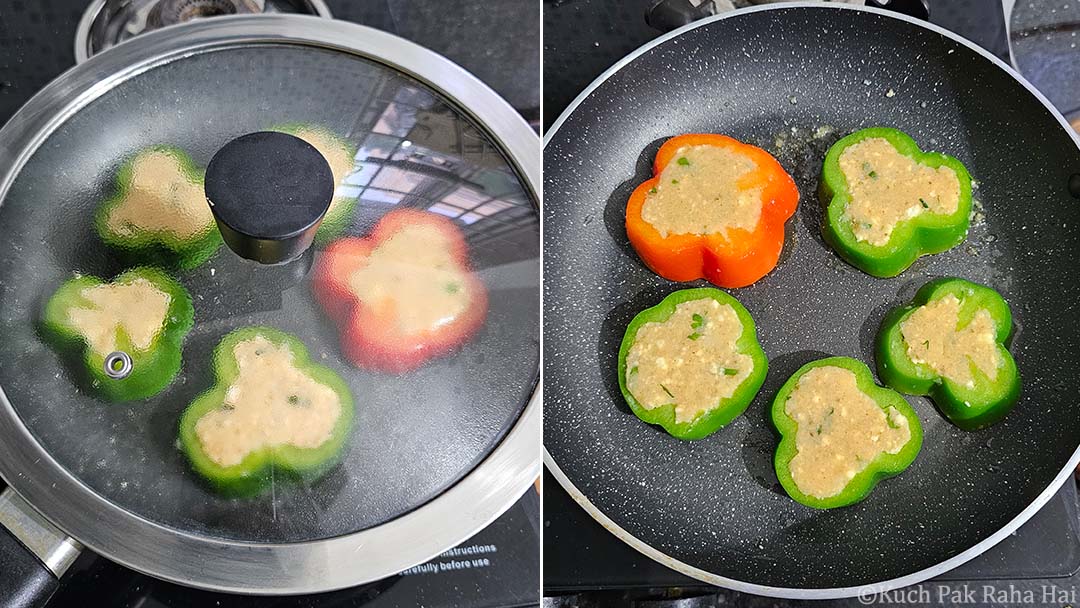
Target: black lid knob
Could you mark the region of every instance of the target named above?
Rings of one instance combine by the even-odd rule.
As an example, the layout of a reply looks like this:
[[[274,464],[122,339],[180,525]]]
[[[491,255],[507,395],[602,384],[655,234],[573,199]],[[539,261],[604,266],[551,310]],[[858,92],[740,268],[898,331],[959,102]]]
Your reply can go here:
[[[266,264],[284,263],[296,258],[309,248],[333,197],[335,185],[330,167],[318,150],[300,138],[280,132],[255,132],[232,140],[217,152],[208,165],[205,180],[205,192],[220,231],[227,245],[240,256]]]

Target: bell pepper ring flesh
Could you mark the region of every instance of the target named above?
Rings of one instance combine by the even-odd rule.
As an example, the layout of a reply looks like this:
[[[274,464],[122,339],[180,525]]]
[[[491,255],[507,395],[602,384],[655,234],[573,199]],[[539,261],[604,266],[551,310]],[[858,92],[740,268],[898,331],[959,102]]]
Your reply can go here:
[[[997,423],[1015,406],[1021,392],[1021,380],[1017,365],[1006,345],[1013,329],[1011,311],[1003,297],[992,289],[959,278],[940,278],[921,287],[910,304],[889,311],[882,323],[876,339],[876,362],[879,375],[886,384],[901,392],[914,395],[928,395],[946,418],[963,430],[976,430]]]
[[[358,367],[372,370],[399,373],[416,369],[432,358],[447,355],[472,338],[484,323],[488,305],[487,289],[476,273],[470,269],[467,245],[463,235],[450,219],[428,212],[403,209],[392,211],[381,218],[366,238],[346,237],[330,243],[317,263],[313,280],[313,291],[317,299],[339,328],[341,348],[345,357]],[[404,307],[440,300],[451,309],[432,323],[406,328]],[[396,271],[377,280],[380,284],[370,288],[375,282],[370,273],[379,273],[379,256],[395,246],[395,239],[421,233],[427,235],[401,253],[403,257],[387,261]],[[423,258],[434,251],[435,258]]]
[[[827,152],[822,171],[819,194],[826,208],[822,231],[825,240],[842,258],[855,267],[875,277],[886,278],[900,274],[921,256],[943,252],[965,241],[969,227],[972,198],[971,177],[962,163],[953,157],[934,152],[923,152],[912,138],[898,129],[875,127],[857,131],[837,141]],[[857,176],[855,182],[864,201],[856,205],[851,184],[841,165]],[[951,192],[939,192],[927,181],[936,179]],[[856,207],[867,213],[856,218],[851,211]],[[859,146],[867,155],[862,161],[857,158]],[[891,217],[882,217],[882,210],[889,210]],[[953,192],[956,196],[955,209],[951,206]],[[850,149],[852,156],[844,157]]]
[[[617,370],[620,389],[632,412],[644,422],[658,425],[675,438],[686,440],[702,439],[722,428],[746,410],[762,386],[768,369],[767,358],[757,339],[755,325],[748,311],[733,296],[714,288],[696,288],[675,291],[654,306],[641,311],[628,325],[619,349]],[[628,363],[643,331],[660,330],[677,318],[682,306],[699,306],[695,309],[683,311],[683,323],[669,328],[673,336],[664,340],[665,344],[677,344],[688,349],[685,354],[673,354],[670,362],[658,357],[642,361],[631,368]],[[673,383],[658,376],[650,375],[662,392],[661,400],[669,402],[648,407],[642,401],[643,396],[634,394],[627,374],[641,374],[640,365],[665,368],[669,365],[686,365],[691,375]],[[689,419],[680,420],[679,410],[688,404],[679,402],[680,396],[701,395],[702,386],[707,398],[725,390],[730,394],[715,398],[704,407],[695,407],[695,414]],[[738,362],[719,366],[716,362],[718,354],[698,351],[709,347],[710,333],[724,331],[721,321],[727,324],[726,343],[713,343],[713,348],[721,348],[729,359]],[[694,388],[697,378],[704,378],[705,382]]]
[[[767,274],[777,265],[784,242],[785,224],[797,208],[799,194],[796,185],[777,160],[761,149],[720,134],[685,134],[670,138],[661,146],[654,160],[653,177],[639,185],[630,196],[626,209],[625,224],[629,241],[642,260],[652,271],[669,280],[684,282],[703,278],[720,287],[734,288],[748,286]],[[672,163],[684,167],[692,177],[694,169],[684,152],[702,146],[721,148],[750,163],[732,185],[738,196],[754,196],[760,203],[760,215],[754,225],[729,226],[718,229],[703,227],[701,232],[685,232],[664,234],[642,216],[650,196],[666,188],[687,187],[689,183],[680,185],[674,180],[662,180],[664,171]]]
[[[104,242],[122,255],[138,263],[185,270],[198,267],[212,257],[223,242],[204,192],[204,173],[186,152],[174,146],[158,145],[139,150],[123,162],[116,176],[116,193],[98,207],[94,220],[95,229]]]
[[[334,371],[311,361],[306,346],[295,337],[272,327],[252,326],[232,331],[221,340],[213,354],[214,384],[191,403],[182,415],[179,426],[179,442],[193,469],[220,494],[238,497],[254,496],[286,477],[312,484],[330,471],[340,460],[352,427],[355,411],[352,395],[345,381]],[[236,444],[243,439],[251,445]]]
[[[775,472],[782,486],[790,497],[801,504],[818,509],[827,509],[851,505],[865,499],[880,480],[899,474],[913,462],[921,448],[923,435],[918,415],[901,395],[890,389],[876,385],[868,367],[860,361],[845,357],[831,357],[810,362],[799,369],[780,388],[771,406],[771,419],[781,438],[774,457]],[[821,393],[808,396],[821,411],[811,410],[800,424],[786,408],[798,391],[820,389]],[[840,401],[842,390],[857,391],[858,402]],[[881,408],[883,416],[868,415],[866,408]],[[891,438],[893,450],[882,449]],[[831,491],[817,491],[823,482]],[[824,372],[834,376],[815,376]],[[858,428],[859,424],[876,426]],[[838,471],[827,467],[844,467]]]
[[[149,266],[126,271],[109,282],[90,276],[78,276],[63,283],[46,303],[41,322],[42,335],[60,351],[76,358],[93,391],[109,400],[118,402],[145,399],[162,391],[171,383],[180,369],[182,344],[193,323],[194,311],[190,295],[181,285],[161,270]],[[131,360],[130,371],[122,377],[111,376],[105,369],[109,356],[116,352],[125,353]]]

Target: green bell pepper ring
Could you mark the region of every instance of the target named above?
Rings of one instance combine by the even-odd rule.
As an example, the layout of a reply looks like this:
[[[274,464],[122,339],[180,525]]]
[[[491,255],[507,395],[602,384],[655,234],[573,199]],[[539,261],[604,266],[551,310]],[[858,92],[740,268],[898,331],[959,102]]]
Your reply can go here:
[[[827,207],[823,230],[823,237],[839,255],[854,266],[873,276],[884,278],[895,276],[908,268],[919,256],[943,252],[963,242],[969,229],[971,205],[971,178],[965,167],[955,158],[935,152],[922,152],[912,138],[898,130],[882,126],[857,131],[841,139],[828,150],[823,166],[819,194]],[[849,147],[876,138],[884,139],[898,152],[920,164],[936,169],[946,167],[955,173],[959,186],[959,197],[955,211],[947,214],[932,213],[932,204],[923,198],[911,202],[910,212],[915,216],[897,221],[886,243],[879,245],[857,238],[852,218],[847,213],[852,197],[847,178],[841,168],[841,156]],[[864,163],[868,178],[880,178],[871,163]]]
[[[1008,305],[999,293],[990,288],[958,278],[942,278],[930,282],[920,288],[909,305],[893,309],[883,320],[876,340],[876,359],[879,375],[886,384],[904,393],[929,396],[948,419],[961,429],[974,430],[988,426],[1002,419],[1017,402],[1021,388],[1021,380],[1015,361],[1005,345],[1012,331],[1012,316]],[[976,321],[976,315],[983,310],[989,316],[992,341],[998,363],[993,379],[965,353],[971,380],[962,383],[944,376],[926,361],[913,362],[903,331],[904,324],[919,308],[951,296],[960,301],[957,319],[956,334],[940,335],[943,351],[955,353],[961,346],[954,341],[959,333]],[[928,352],[937,336],[928,337],[922,346]]]
[[[340,193],[340,186],[353,169],[357,152],[357,146],[323,127],[304,123],[287,123],[272,127],[272,130],[297,136],[313,146],[324,156],[330,166],[336,183],[337,191],[316,233],[315,243],[324,244],[340,235],[349,225],[358,201],[358,196],[345,196]]]
[[[190,296],[180,284],[158,269],[145,267],[129,270],[108,283],[91,276],[79,276],[63,283],[46,303],[41,322],[42,335],[61,351],[78,358],[80,367],[84,369],[91,388],[105,398],[114,401],[129,401],[147,398],[160,392],[171,382],[180,369],[182,343],[193,324],[193,306]],[[149,282],[155,289],[169,296],[161,327],[144,348],[137,347],[124,324],[125,312],[132,310],[120,304],[113,309],[90,300],[94,288],[105,285],[129,285],[139,280]],[[111,334],[104,331],[97,339],[112,342],[107,345],[99,342],[97,348],[72,316],[75,310],[82,319],[89,315],[100,317],[101,322],[112,324]],[[131,371],[123,378],[115,378],[106,373],[106,359],[115,351],[125,352],[131,358]]]
[[[233,496],[248,496],[256,494],[268,487],[272,480],[289,477],[313,483],[339,463],[351,429],[354,416],[354,405],[350,390],[342,378],[331,369],[312,362],[303,343],[291,335],[270,327],[253,326],[235,330],[223,338],[214,351],[213,362],[216,381],[211,388],[197,397],[183,413],[179,427],[180,444],[194,470],[222,494]],[[244,392],[236,388],[237,397],[230,396],[242,372],[237,353],[237,347],[261,338],[272,347],[288,353],[289,365],[299,370],[321,388],[328,388],[336,398],[338,412],[323,440],[313,447],[302,447],[288,441],[273,442],[237,450],[244,455],[236,461],[223,463],[206,449],[200,434],[199,423],[204,416],[215,413],[219,416],[244,406]],[[311,408],[309,388],[297,388],[299,394],[281,395],[279,406],[286,408]],[[264,416],[258,423],[283,424],[281,416],[269,420]],[[244,429],[231,426],[230,432],[241,435]],[[258,396],[252,402],[268,408],[274,405],[258,401]],[[318,411],[305,411],[303,416],[316,416]],[[255,356],[260,357],[263,353],[256,349]],[[260,373],[256,367],[249,373]],[[254,435],[264,435],[262,429]]]
[[[176,147],[163,145],[150,147],[137,152],[124,162],[116,176],[116,193],[98,207],[94,222],[96,231],[106,244],[140,262],[172,268],[191,269],[203,264],[217,251],[223,241],[203,192],[204,175],[187,153]],[[160,185],[163,179],[175,180],[170,197],[187,197],[186,201],[165,200],[151,190],[141,194],[148,197],[159,196],[157,207],[151,208],[153,213],[159,217],[168,214],[188,218],[195,222],[203,222],[192,234],[178,234],[175,227],[164,223],[155,227],[146,223],[155,221],[142,217],[143,225],[131,221],[131,216],[120,222],[114,221],[114,214],[124,213],[123,207],[134,193],[133,185],[138,164],[152,161],[155,155],[163,155],[175,161],[174,173],[166,177],[155,175],[154,181],[142,187]],[[178,204],[188,206],[180,210]]]
[[[731,295],[715,288],[697,288],[674,291],[658,304],[639,313],[628,325],[619,349],[618,372],[620,389],[627,403],[636,416],[647,423],[660,425],[673,437],[686,440],[701,439],[717,431],[745,411],[763,384],[767,371],[767,359],[757,339],[754,322],[747,310]],[[679,304],[707,299],[732,308],[742,329],[734,344],[736,353],[749,357],[750,370],[728,397],[718,399],[714,407],[698,413],[692,420],[678,420],[676,414],[677,404],[673,402],[647,409],[629,389],[627,377],[627,358],[636,342],[639,331],[648,323],[665,323],[675,312]],[[685,329],[687,340],[696,341],[706,330],[706,319],[696,314]],[[740,372],[736,369],[719,369],[718,374],[735,375]],[[676,397],[661,384],[673,401]]]
[[[921,424],[916,413],[902,396],[893,390],[876,385],[869,368],[860,361],[845,357],[831,357],[808,363],[795,372],[779,390],[771,406],[771,419],[781,437],[774,459],[775,472],[782,486],[790,497],[801,504],[819,509],[827,509],[851,505],[864,499],[882,479],[899,474],[912,463],[920,451],[923,437]],[[839,492],[825,497],[813,496],[803,491],[792,475],[792,461],[800,451],[797,439],[799,425],[786,411],[787,402],[803,377],[813,369],[833,367],[851,371],[855,376],[857,390],[869,397],[884,411],[894,408],[907,422],[909,437],[895,453],[881,451],[850,478]],[[831,436],[833,446],[844,436],[832,428],[824,432]],[[890,428],[900,428],[887,413],[886,422]],[[820,424],[816,430],[817,437],[823,435]]]

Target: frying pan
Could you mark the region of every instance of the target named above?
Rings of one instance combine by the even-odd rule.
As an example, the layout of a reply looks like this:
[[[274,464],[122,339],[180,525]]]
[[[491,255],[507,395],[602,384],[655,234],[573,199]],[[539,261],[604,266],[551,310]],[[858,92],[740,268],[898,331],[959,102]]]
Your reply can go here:
[[[0,504],[0,604],[39,601],[82,545],[144,573],[204,589],[269,594],[318,592],[385,578],[454,546],[497,517],[523,493],[539,471],[539,287],[538,140],[526,123],[497,95],[459,67],[419,46],[368,28],[304,16],[221,17],[148,33],[93,57],[41,90],[0,132],[0,413],[0,474],[10,486]],[[95,208],[112,190],[116,170],[133,151],[162,142],[183,148],[203,167],[229,140],[276,125],[299,122],[319,124],[356,145],[358,162],[338,190],[360,198],[345,234],[365,235],[388,210],[407,207],[450,216],[468,243],[471,265],[488,289],[490,302],[484,327],[457,351],[406,374],[359,370],[341,356],[337,330],[312,299],[308,269],[321,254],[319,245],[290,263],[271,266],[242,259],[225,246],[201,267],[173,275],[192,293],[196,323],[184,346],[182,371],[164,392],[140,403],[107,403],[99,400],[58,353],[44,344],[35,328],[44,300],[75,271],[110,278],[129,267],[99,241],[91,227]],[[348,384],[356,402],[355,423],[340,464],[319,481],[286,483],[279,475],[267,493],[243,500],[223,497],[197,478],[176,446],[179,417],[189,402],[213,383],[210,353],[224,335],[240,326],[271,325],[303,340],[315,361],[336,371]],[[52,572],[45,572],[20,546],[28,546]]]
[[[1007,66],[970,42],[932,25],[879,9],[800,3],[741,10],[690,24],[641,48],[607,71],[577,98],[546,136],[544,154],[545,464],[579,504],[623,541],[668,566],[709,583],[764,595],[798,598],[848,597],[915,583],[968,561],[1016,529],[1053,495],[1079,461],[1080,416],[1073,386],[1080,368],[1080,329],[1077,324],[1080,206],[1074,198],[1080,157],[1075,136],[1047,100]],[[680,442],[635,418],[619,394],[616,372],[618,344],[631,317],[684,285],[666,281],[647,270],[629,247],[623,226],[624,205],[632,189],[647,177],[655,151],[669,136],[691,132],[721,132],[770,150],[794,177],[802,195],[798,212],[788,223],[784,251],[777,269],[750,287],[731,291],[753,315],[771,365],[764,386],[747,411],[727,427],[702,441]],[[779,387],[801,364],[826,355],[848,355],[872,364],[872,340],[886,311],[908,300],[919,286],[936,276],[958,276],[992,286],[1008,299],[1019,325],[1011,344],[1025,382],[1019,403],[1004,422],[972,434],[953,428],[925,398],[909,397],[925,428],[924,450],[905,474],[881,483],[868,499],[852,507],[817,512],[783,495],[771,464],[778,437],[767,421],[767,407]],[[979,181],[975,197],[982,204],[966,242],[951,251],[922,259],[896,278],[877,280],[844,263],[821,241],[822,204],[814,197],[824,152],[840,135],[872,125],[893,126],[911,134],[924,147],[957,156]]]

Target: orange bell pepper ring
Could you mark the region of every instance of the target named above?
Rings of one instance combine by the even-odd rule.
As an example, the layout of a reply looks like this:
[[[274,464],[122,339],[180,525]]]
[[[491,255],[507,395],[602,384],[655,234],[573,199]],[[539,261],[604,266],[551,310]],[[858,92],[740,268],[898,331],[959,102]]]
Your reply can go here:
[[[648,267],[658,274],[670,280],[683,282],[704,278],[717,286],[731,288],[748,286],[767,274],[776,266],[784,243],[785,221],[793,215],[799,201],[799,192],[793,180],[774,157],[762,149],[720,134],[685,134],[670,138],[661,146],[655,158],[652,178],[639,185],[630,196],[626,210],[626,229],[631,244]],[[735,179],[733,186],[738,193],[760,190],[760,215],[753,229],[734,226],[722,226],[714,231],[670,233],[665,235],[642,216],[649,195],[670,184],[661,184],[662,172],[672,162],[691,167],[683,149],[700,146],[711,146],[723,148],[752,162],[752,168]]]

